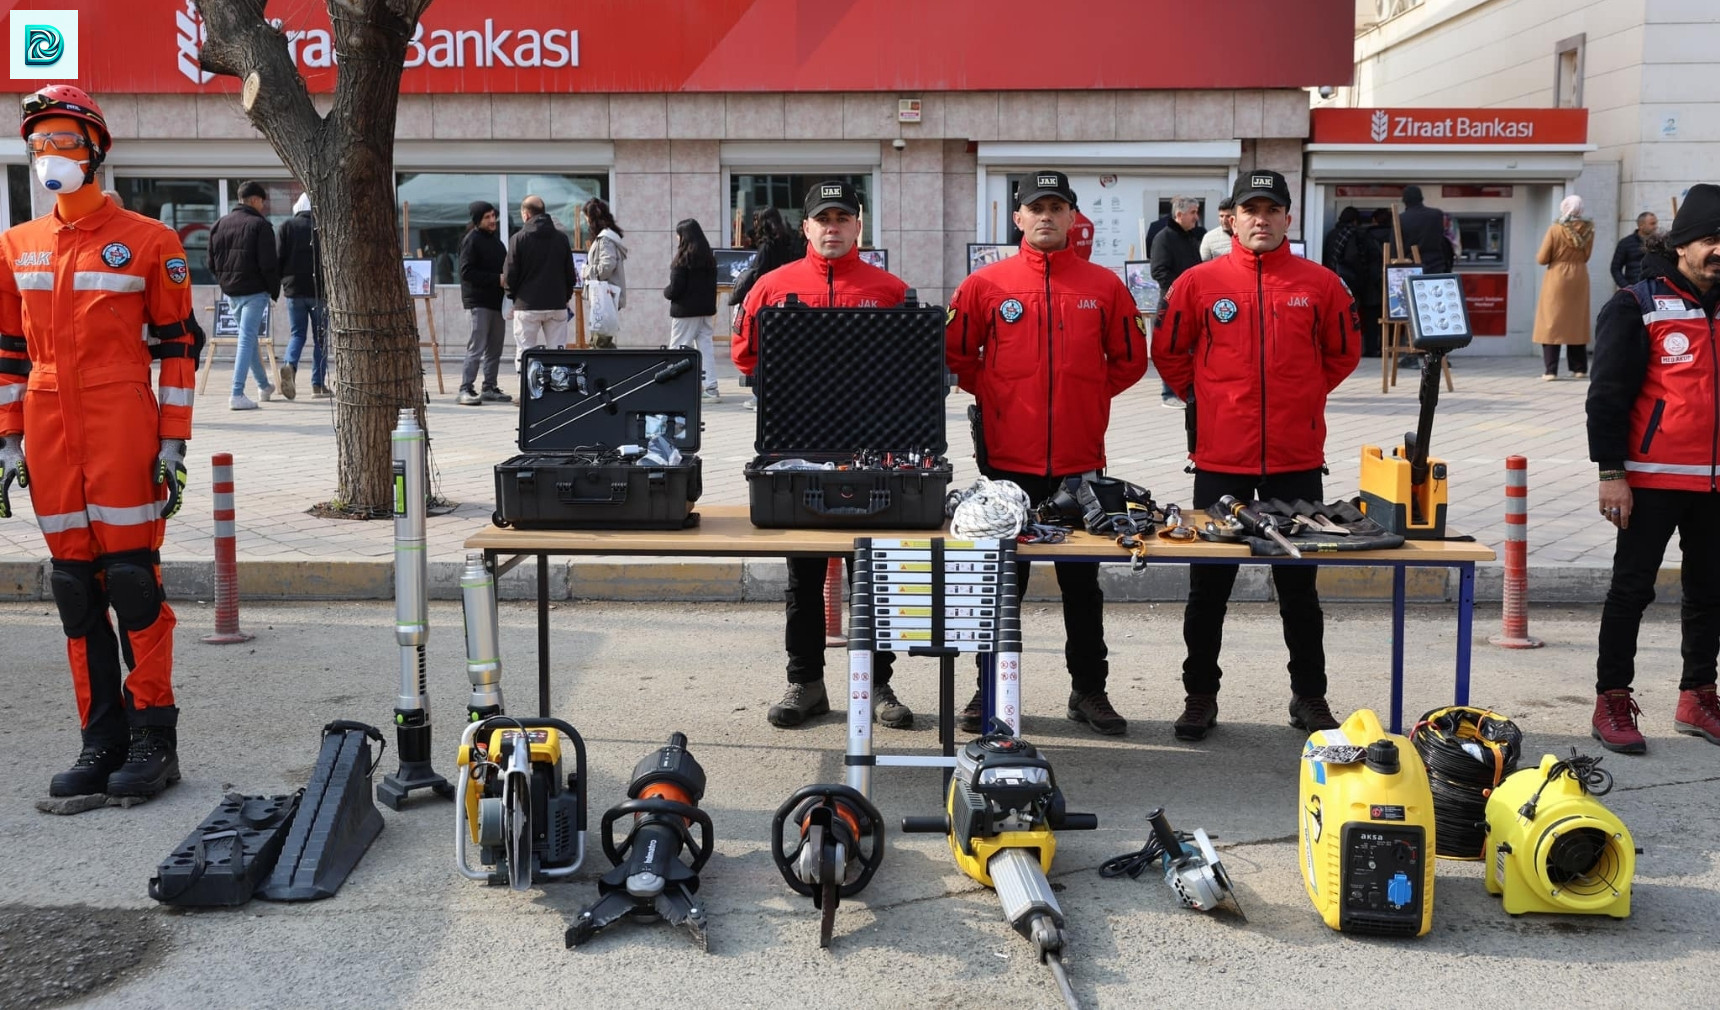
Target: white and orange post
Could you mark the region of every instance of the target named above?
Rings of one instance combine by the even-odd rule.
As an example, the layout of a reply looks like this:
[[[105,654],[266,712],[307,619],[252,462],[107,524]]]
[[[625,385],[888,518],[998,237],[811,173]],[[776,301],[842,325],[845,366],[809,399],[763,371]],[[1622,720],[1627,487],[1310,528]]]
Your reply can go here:
[[[1502,633],[1489,639],[1492,644],[1506,648],[1521,649],[1541,647],[1544,643],[1528,634],[1527,597],[1528,580],[1527,561],[1527,458],[1522,456],[1509,456],[1506,461],[1506,499],[1502,619]]]
[[[828,558],[824,590],[826,637],[826,648],[846,648],[847,640],[843,633],[844,586],[845,578],[843,558],[837,557]]]
[[[238,589],[236,565],[236,517],[234,497],[233,456],[229,453],[217,453],[212,456],[212,487],[214,499],[214,570],[215,632],[202,638],[203,642],[213,644],[231,644],[249,641],[254,636],[240,631]]]

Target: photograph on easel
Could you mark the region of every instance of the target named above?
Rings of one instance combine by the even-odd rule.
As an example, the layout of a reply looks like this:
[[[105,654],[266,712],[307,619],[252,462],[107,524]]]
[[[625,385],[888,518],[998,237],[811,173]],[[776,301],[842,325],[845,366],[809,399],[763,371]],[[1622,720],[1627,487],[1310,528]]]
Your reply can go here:
[[[434,284],[433,261],[429,259],[406,258],[403,262],[409,296],[415,298],[428,298],[434,296]]]
[[[1405,284],[1408,277],[1421,274],[1424,268],[1419,265],[1411,266],[1387,266],[1386,272],[1388,319],[1406,322],[1409,318],[1408,306],[1405,297]]]

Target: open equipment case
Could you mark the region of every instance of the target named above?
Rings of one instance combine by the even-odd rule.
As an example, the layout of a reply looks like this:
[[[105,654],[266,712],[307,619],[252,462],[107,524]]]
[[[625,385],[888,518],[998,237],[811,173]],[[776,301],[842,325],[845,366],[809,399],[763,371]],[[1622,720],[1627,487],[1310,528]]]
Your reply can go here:
[[[675,529],[697,525],[698,513],[690,511],[702,492],[700,391],[701,385],[699,352],[695,349],[622,349],[582,350],[533,348],[523,353],[519,400],[518,454],[496,466],[496,526],[536,529]],[[658,436],[684,454],[679,464],[638,462]]]
[[[760,310],[757,319],[758,344],[756,456],[745,468],[752,524],[760,528],[937,529],[944,523],[944,499],[952,477],[945,432],[944,309],[919,305],[910,290],[904,306],[891,308],[812,308],[791,297],[787,305]],[[790,459],[832,464],[834,469],[767,470],[771,464]]]

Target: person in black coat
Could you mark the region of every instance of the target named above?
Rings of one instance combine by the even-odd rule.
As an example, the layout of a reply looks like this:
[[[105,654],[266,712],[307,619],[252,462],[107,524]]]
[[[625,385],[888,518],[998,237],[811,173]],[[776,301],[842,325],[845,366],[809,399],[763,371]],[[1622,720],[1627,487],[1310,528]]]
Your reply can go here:
[[[689,218],[677,223],[677,246],[671,262],[669,283],[663,293],[670,303],[671,330],[669,346],[673,348],[698,348],[701,358],[702,401],[720,402],[715,368],[712,322],[716,313],[717,271],[715,257],[698,220]]]
[[[1637,230],[1619,240],[1610,264],[1610,272],[1616,286],[1621,289],[1629,287],[1641,279],[1642,263],[1645,253],[1645,242],[1658,231],[1658,219],[1653,212],[1644,212],[1636,217]]]
[[[209,266],[226,298],[239,330],[229,407],[234,410],[255,410],[258,404],[244,395],[248,375],[256,377],[261,401],[269,402],[276,387],[269,382],[256,346],[267,317],[270,302],[279,297],[281,282],[275,233],[264,213],[268,203],[267,189],[259,182],[247,181],[238,188],[239,203],[231,212],[219,219],[210,231],[207,250]]]
[[[1189,197],[1174,197],[1167,224],[1149,239],[1149,263],[1151,275],[1161,291],[1161,306],[1168,299],[1171,285],[1183,272],[1201,262],[1200,245],[1206,230],[1200,226],[1200,206],[1198,201]],[[1161,379],[1161,404],[1169,409],[1183,409],[1187,404]]]
[[[1426,206],[1420,186],[1410,185],[1404,187],[1402,197],[1405,208],[1399,216],[1405,256],[1411,247],[1419,248],[1424,273],[1449,273],[1453,266],[1451,245],[1446,237],[1444,215],[1439,209]]]
[[[556,228],[541,197],[529,194],[521,200],[522,227],[510,237],[501,283],[513,299],[516,372],[520,369],[524,351],[534,347],[566,348],[568,338],[568,306],[577,291],[578,277],[573,263],[571,242],[565,233]]]
[[[296,398],[296,372],[308,333],[313,340],[312,361],[312,385],[314,398],[329,398],[332,394],[325,384],[327,356],[326,346],[327,320],[320,243],[309,195],[304,193],[293,206],[294,215],[281,223],[277,231],[278,258],[282,275],[282,292],[287,299],[290,338],[285,359],[279,366],[280,390],[287,400]]]
[[[502,312],[503,293],[502,278],[508,250],[499,237],[499,219],[497,207],[480,199],[469,204],[470,224],[459,246],[458,268],[462,302],[470,317],[470,333],[456,402],[465,405],[478,405],[484,402],[511,402],[513,398],[498,388],[498,371],[505,330]],[[481,394],[476,387],[481,365],[483,384]]]

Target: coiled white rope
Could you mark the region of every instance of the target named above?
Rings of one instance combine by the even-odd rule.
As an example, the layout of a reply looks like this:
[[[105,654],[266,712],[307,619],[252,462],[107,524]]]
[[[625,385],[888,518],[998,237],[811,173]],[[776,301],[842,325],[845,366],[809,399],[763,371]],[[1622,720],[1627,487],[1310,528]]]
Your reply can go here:
[[[972,539],[1013,539],[1019,535],[1028,522],[1031,506],[1030,498],[1020,486],[1010,481],[994,481],[981,476],[966,490],[951,492],[946,499],[946,514],[950,516],[949,531],[954,536]]]

